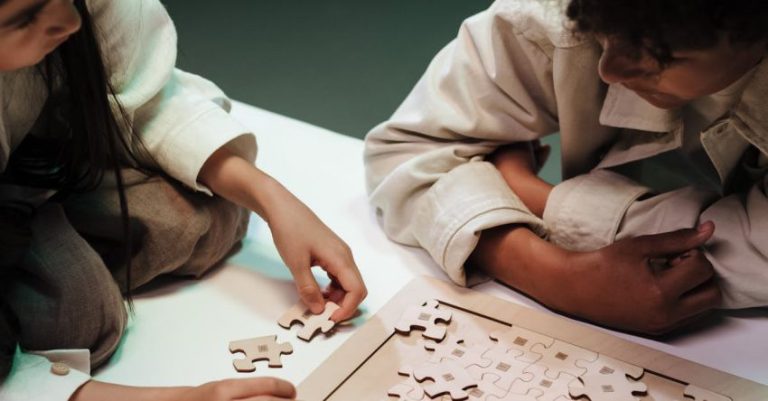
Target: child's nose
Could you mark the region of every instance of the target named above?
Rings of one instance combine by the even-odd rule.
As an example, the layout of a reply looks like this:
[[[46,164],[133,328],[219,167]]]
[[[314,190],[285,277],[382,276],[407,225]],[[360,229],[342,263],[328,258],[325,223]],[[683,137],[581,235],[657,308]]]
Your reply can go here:
[[[81,20],[79,12],[75,7],[72,0],[55,0],[55,6],[59,8],[51,14],[55,16],[52,20],[49,27],[47,27],[46,32],[48,35],[56,38],[65,37],[79,30],[81,25]]]
[[[600,76],[603,81],[609,84],[620,83],[624,83],[649,74],[648,70],[641,62],[641,60],[619,53],[608,48],[606,48],[601,57],[599,62],[598,71]]]

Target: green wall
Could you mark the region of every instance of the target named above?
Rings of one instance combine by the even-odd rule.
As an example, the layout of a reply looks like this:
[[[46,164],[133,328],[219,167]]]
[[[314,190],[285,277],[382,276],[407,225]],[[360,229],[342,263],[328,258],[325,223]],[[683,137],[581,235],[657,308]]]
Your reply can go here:
[[[351,136],[362,137],[371,127],[387,118],[407,95],[435,53],[454,37],[463,19],[490,6],[490,0],[268,0],[164,0],[179,32],[179,67],[211,79],[224,89],[230,97]]]

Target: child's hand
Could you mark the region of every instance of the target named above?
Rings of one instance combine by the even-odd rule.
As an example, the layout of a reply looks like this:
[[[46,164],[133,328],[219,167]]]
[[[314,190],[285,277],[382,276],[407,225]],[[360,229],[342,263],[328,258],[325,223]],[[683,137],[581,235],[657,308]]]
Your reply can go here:
[[[348,246],[334,233],[306,206],[285,190],[284,200],[275,208],[270,209],[266,217],[270,227],[276,247],[294,277],[298,292],[303,302],[315,313],[322,313],[325,303],[324,295],[341,307],[330,318],[335,321],[339,322],[353,317],[359,305],[367,295],[367,290]],[[320,289],[311,271],[312,266],[320,266],[328,275],[332,282],[323,294]]]
[[[330,318],[337,322],[351,318],[362,301],[367,295],[367,290],[348,246],[337,236],[306,206],[277,181],[253,165],[223,147],[215,152],[205,163],[199,175],[199,180],[210,187],[216,194],[254,211],[266,220],[271,230],[276,247],[294,277],[301,299],[314,313],[321,313],[325,304],[323,295],[311,271],[311,266],[319,266],[326,271],[332,282],[326,290],[326,295],[341,307]]]
[[[720,306],[721,294],[715,280],[714,268],[699,248],[710,238],[714,230],[713,223],[704,223],[696,230],[684,230],[623,240],[594,252],[575,254],[571,261],[571,267],[581,272],[582,276],[576,283],[567,309],[589,319],[623,329],[652,334],[662,334],[681,326],[709,311]],[[670,257],[672,261],[667,268],[659,270],[648,265],[650,260]],[[580,309],[577,313],[573,308]]]
[[[711,223],[704,223],[698,228],[627,239],[592,252],[571,252],[544,240],[524,226],[511,225],[483,231],[477,247],[469,259],[470,264],[484,270],[492,277],[531,296],[552,309],[611,327],[640,333],[661,334],[681,326],[709,311],[720,306],[721,294],[716,282],[712,266],[699,248],[712,236],[715,226]],[[665,267],[660,269],[650,264],[659,260],[668,260]]]

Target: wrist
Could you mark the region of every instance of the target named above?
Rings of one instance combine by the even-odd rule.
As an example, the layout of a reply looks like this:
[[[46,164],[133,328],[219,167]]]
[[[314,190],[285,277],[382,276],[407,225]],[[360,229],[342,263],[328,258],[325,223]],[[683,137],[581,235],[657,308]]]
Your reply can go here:
[[[472,265],[485,271],[491,276],[505,284],[522,292],[548,306],[553,305],[557,298],[558,291],[562,291],[563,283],[568,283],[568,276],[567,267],[571,252],[552,244],[541,238],[525,226],[519,225],[506,225],[483,231],[477,246],[471,255],[469,260]]]

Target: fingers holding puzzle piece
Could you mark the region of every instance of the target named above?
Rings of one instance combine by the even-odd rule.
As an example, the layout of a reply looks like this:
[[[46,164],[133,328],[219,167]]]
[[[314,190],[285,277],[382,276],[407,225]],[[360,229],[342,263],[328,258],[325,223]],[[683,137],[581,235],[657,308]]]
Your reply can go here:
[[[297,322],[303,325],[296,336],[305,341],[310,341],[319,331],[326,334],[332,330],[336,323],[329,318],[335,311],[339,309],[338,305],[332,302],[327,301],[323,313],[314,315],[303,303],[299,302],[283,314],[277,322],[282,328],[290,329],[293,324]]]

